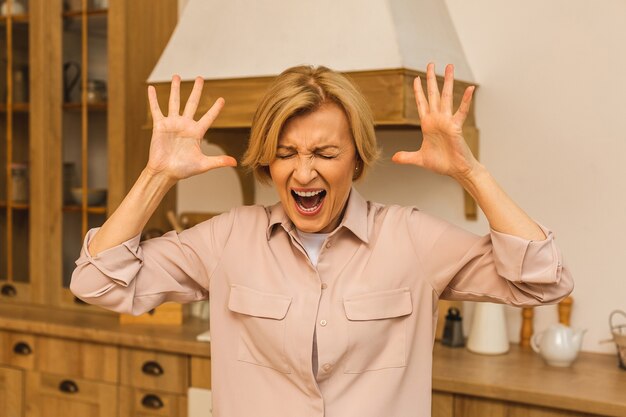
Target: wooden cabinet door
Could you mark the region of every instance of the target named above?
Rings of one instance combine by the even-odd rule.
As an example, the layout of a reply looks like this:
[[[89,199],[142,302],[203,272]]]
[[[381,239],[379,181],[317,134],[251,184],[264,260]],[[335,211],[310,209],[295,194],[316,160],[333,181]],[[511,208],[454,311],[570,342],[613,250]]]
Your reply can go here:
[[[126,387],[120,387],[120,410],[119,417],[151,417],[155,416],[166,417],[187,417],[187,397],[183,395],[172,394],[156,391]]]
[[[26,379],[26,410],[25,417],[111,417],[117,415],[118,400],[117,389],[115,385],[34,372],[27,372]]]
[[[22,390],[23,382],[23,371],[10,368],[0,367],[0,409],[3,417],[23,417],[23,394]]]
[[[453,394],[441,392],[432,392],[432,411],[431,413],[432,417],[454,417],[454,398]]]

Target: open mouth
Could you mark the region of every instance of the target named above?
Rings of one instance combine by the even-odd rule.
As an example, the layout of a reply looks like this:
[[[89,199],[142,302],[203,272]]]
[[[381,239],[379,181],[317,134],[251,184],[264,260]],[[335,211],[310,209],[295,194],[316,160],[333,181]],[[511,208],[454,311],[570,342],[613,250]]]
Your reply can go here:
[[[296,204],[296,208],[297,208],[299,212],[305,215],[312,215],[317,214],[321,208],[323,204],[324,199],[327,193],[325,190],[305,191],[297,191],[292,189],[291,192]]]

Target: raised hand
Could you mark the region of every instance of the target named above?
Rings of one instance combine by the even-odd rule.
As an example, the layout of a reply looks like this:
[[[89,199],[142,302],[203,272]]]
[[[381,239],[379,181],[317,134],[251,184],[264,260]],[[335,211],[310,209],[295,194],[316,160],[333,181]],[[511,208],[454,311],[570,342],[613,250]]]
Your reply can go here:
[[[224,104],[224,99],[218,98],[211,108],[197,121],[193,119],[201,96],[203,82],[202,78],[197,77],[181,116],[180,111],[180,77],[176,75],[172,77],[168,113],[165,117],[159,107],[155,87],[148,86],[148,94],[153,123],[153,129],[147,170],[153,174],[164,175],[170,180],[175,181],[186,178],[217,168],[227,166],[236,166],[236,160],[229,156],[207,156],[202,153],[201,142],[206,132],[218,115]]]
[[[440,96],[437,84],[433,62],[427,65],[427,82],[428,100],[425,96],[419,76],[414,81],[414,88],[423,137],[422,147],[417,151],[409,152],[404,151],[396,153],[392,158],[394,162],[402,164],[413,164],[443,175],[448,175],[458,180],[469,176],[478,163],[472,154],[462,135],[462,128],[470,107],[474,86],[468,87],[465,91],[460,105],[457,111],[453,114],[453,93],[454,69],[452,65],[446,65],[443,89]]]

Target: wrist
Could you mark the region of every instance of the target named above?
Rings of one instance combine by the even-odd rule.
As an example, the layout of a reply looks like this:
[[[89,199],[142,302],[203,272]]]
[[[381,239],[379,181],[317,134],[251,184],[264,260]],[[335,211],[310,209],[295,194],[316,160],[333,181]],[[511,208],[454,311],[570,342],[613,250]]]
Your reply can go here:
[[[140,175],[140,179],[144,181],[152,187],[163,190],[166,192],[173,186],[176,184],[177,180],[169,176],[163,172],[158,172],[148,167],[143,169]]]
[[[491,175],[485,166],[476,161],[472,169],[460,175],[455,176],[454,179],[467,191],[474,196],[476,190],[479,189],[480,185],[491,179]]]

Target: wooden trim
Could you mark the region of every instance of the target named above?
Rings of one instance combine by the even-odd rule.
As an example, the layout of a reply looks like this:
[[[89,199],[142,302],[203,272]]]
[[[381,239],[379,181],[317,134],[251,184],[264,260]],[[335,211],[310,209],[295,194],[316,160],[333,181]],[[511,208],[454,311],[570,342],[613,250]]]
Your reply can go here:
[[[81,45],[82,51],[81,84],[82,88],[81,101],[81,166],[82,170],[81,175],[81,184],[83,196],[87,196],[88,182],[88,93],[87,89],[88,79],[88,25],[87,0],[82,0],[81,25]],[[82,213],[81,238],[85,236],[88,230],[88,203],[87,198],[82,198]]]
[[[6,153],[7,157],[6,166],[6,177],[7,183],[6,187],[7,193],[7,210],[6,214],[7,224],[6,230],[7,234],[7,276],[6,278],[9,283],[13,282],[13,226],[12,191],[11,170],[10,166],[13,161],[13,148],[12,144],[13,134],[13,81],[12,77],[13,61],[12,16],[12,3],[10,0],[7,4],[8,10],[6,23],[7,45],[7,101],[6,144]]]
[[[60,248],[62,247],[62,190],[61,186],[62,170],[62,78],[59,70],[62,66],[62,29],[60,15],[62,9],[61,0],[47,0],[43,1],[31,1],[29,5],[31,17],[29,58],[30,62],[30,157],[31,161],[30,174],[31,178],[30,185],[30,274],[31,272],[33,303],[54,304],[62,272],[62,260]]]

